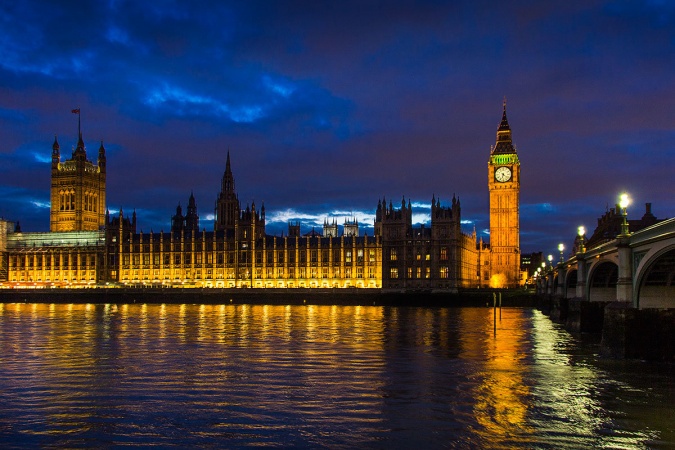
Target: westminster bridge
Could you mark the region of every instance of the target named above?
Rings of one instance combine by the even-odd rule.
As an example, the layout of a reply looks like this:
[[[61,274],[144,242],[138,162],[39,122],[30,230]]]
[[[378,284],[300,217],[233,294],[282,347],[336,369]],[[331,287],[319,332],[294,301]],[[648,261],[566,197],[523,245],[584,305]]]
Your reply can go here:
[[[575,298],[591,302],[626,302],[636,308],[675,308],[675,218],[662,221],[634,233],[619,234],[615,239],[589,249],[584,248],[583,243],[576,254],[543,272],[537,281],[537,291],[542,294],[550,294],[569,299]]]
[[[544,268],[536,279],[537,293],[549,301],[546,308],[552,319],[565,323],[567,330],[581,332],[602,332],[602,351],[611,356],[653,359],[671,361],[675,360],[675,267],[675,218],[662,221],[634,233],[629,233],[627,225],[616,238],[590,248],[584,248],[583,232],[576,253],[568,259]]]

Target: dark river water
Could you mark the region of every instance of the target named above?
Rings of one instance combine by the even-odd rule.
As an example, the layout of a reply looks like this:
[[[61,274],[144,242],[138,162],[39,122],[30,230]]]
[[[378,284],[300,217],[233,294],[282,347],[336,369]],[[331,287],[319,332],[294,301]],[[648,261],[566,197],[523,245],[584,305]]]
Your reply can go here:
[[[105,448],[129,446],[232,448],[263,446],[302,448],[605,448],[675,448],[675,378],[673,365],[599,359],[595,338],[572,335],[534,309],[503,308],[495,330],[492,308],[414,308],[335,306],[165,305],[86,305],[0,304],[0,448]]]

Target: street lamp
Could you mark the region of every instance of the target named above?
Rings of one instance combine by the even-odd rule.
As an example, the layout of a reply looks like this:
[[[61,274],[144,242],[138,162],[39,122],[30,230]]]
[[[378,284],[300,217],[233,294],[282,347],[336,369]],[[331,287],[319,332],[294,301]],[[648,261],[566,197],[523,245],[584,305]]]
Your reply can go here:
[[[585,251],[584,244],[585,228],[583,225],[578,227],[579,247],[578,253],[584,253]]]
[[[560,259],[561,263],[564,263],[564,248],[565,248],[563,244],[561,242],[558,246],[558,249],[560,253]]]
[[[622,217],[621,234],[625,236],[629,234],[629,229],[627,219],[627,206],[631,203],[627,193],[621,193],[620,198],[619,205],[622,210]]]
[[[548,258],[549,264],[552,267],[553,266],[552,261],[553,259],[553,255],[549,254],[547,260]]]

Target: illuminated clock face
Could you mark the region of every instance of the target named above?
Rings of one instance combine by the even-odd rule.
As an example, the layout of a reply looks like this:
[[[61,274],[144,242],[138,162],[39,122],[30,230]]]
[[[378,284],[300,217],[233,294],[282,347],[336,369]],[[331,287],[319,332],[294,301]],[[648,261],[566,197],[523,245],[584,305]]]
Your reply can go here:
[[[495,172],[495,179],[499,182],[506,182],[510,180],[512,174],[510,168],[505,166],[504,166],[497,168]]]

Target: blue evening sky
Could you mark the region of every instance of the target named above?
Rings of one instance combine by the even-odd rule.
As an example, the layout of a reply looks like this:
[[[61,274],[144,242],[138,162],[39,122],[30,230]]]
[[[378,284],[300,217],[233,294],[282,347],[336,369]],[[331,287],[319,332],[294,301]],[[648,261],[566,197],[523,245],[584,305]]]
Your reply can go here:
[[[108,154],[107,204],[111,211],[136,209],[140,231],[169,230],[171,214],[194,193],[203,228],[212,229],[214,206],[229,149],[241,206],[266,204],[268,234],[280,234],[290,220],[301,220],[303,233],[328,220],[356,217],[370,235],[377,200],[384,196],[398,205],[403,195],[416,205],[415,221],[426,222],[432,194],[446,206],[456,194],[461,200],[464,229],[488,238],[487,162],[506,96],[508,116],[521,163],[521,251],[555,252],[559,241],[570,247],[578,224],[592,231],[597,220],[624,190],[634,199],[628,216],[640,217],[649,201],[657,218],[675,215],[675,2],[667,1],[420,1],[67,1],[9,0],[0,7],[0,217],[21,223],[23,231],[46,231],[49,227],[50,150],[56,134],[66,158],[77,141],[77,118],[70,110],[80,107],[83,135],[90,160],[95,160],[102,139]]]

